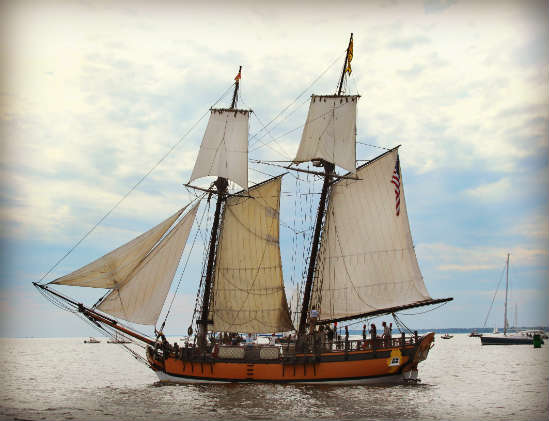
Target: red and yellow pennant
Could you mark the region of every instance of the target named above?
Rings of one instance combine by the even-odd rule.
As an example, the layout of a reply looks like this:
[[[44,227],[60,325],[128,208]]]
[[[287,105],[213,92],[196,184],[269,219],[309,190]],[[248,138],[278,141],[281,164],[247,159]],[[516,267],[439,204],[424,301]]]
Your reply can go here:
[[[345,71],[349,74],[351,74],[352,70],[351,67],[351,63],[353,56],[353,42],[352,37],[349,44],[347,59],[347,66]]]

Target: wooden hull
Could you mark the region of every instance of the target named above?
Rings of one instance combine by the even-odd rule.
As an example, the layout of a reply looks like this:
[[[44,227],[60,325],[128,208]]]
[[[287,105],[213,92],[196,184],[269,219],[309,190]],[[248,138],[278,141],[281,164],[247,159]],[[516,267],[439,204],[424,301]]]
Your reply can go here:
[[[408,380],[417,380],[417,364],[426,358],[434,338],[434,333],[429,333],[413,344],[407,344],[401,347],[381,348],[374,350],[334,351],[317,354],[305,354],[283,355],[276,359],[264,360],[247,358],[235,360],[224,359],[206,355],[188,358],[168,356],[164,358],[157,358],[151,348],[147,354],[151,368],[157,373],[160,381],[180,383],[232,383],[236,382],[249,383],[257,382],[264,383],[336,384],[355,384],[397,382]]]

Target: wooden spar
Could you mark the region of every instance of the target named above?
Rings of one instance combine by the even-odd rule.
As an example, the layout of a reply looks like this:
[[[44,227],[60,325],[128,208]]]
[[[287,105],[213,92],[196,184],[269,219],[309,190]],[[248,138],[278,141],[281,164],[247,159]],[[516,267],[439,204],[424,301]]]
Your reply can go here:
[[[214,184],[216,188],[218,196],[210,240],[208,258],[202,303],[201,316],[200,320],[196,320],[199,325],[198,340],[198,344],[201,351],[205,351],[207,342],[208,324],[214,323],[208,319],[210,306],[212,285],[216,251],[218,240],[218,232],[222,205],[226,198],[228,183],[228,179],[219,176]],[[238,97],[238,89],[242,66],[240,66],[239,71],[235,80],[235,87],[230,110],[235,109]]]
[[[353,33],[351,33],[349,44],[346,51],[344,64],[343,69],[338,88],[338,91],[337,96],[341,95],[342,88],[344,77],[348,63],[349,51],[353,38]]]
[[[301,311],[300,322],[298,330],[298,337],[302,337],[305,333],[308,313],[309,311],[310,299],[316,262],[317,252],[318,252],[320,236],[329,189],[332,181],[332,177],[335,166],[333,163],[322,161],[325,171],[325,175],[317,216],[311,249],[308,271],[304,291],[303,301]]]
[[[196,321],[200,326],[198,337],[199,346],[203,351],[207,343],[206,339],[209,321],[208,318],[212,282],[214,267],[214,260],[216,253],[217,239],[221,210],[224,199],[224,194],[227,190],[228,182],[226,178],[219,177],[216,181],[215,184],[217,188],[218,196],[214,218],[211,233],[207,266],[202,304],[201,319]]]
[[[231,109],[234,109],[236,106],[238,92],[239,82],[240,79],[242,66],[239,66],[239,71],[235,80],[235,88],[231,104]]]
[[[254,162],[266,165],[275,166],[281,168],[287,169],[293,171],[311,174],[325,177],[325,172],[307,170],[296,168],[289,166],[284,166],[270,163],[270,162],[261,161],[257,160],[252,160]],[[356,177],[349,176],[350,173],[343,175],[339,175],[334,173],[332,176],[333,178],[340,179],[361,180],[360,178]],[[279,161],[282,162],[290,162],[288,161]],[[187,187],[192,187],[191,185]],[[272,161],[275,162],[277,161]]]
[[[214,194],[219,194],[218,190],[200,188],[200,187],[193,186],[189,184],[183,184],[183,186],[191,188],[202,191],[207,193]],[[239,193],[234,194],[226,193],[224,194],[227,196],[246,197],[250,197],[250,196]],[[244,190],[241,192],[245,192]]]
[[[433,299],[416,302],[410,304],[381,309],[349,316],[337,318],[318,320],[316,324],[329,324],[335,322],[345,321],[381,315],[394,313],[398,311],[429,305],[432,305],[451,301],[454,299],[450,296],[449,298]]]
[[[299,172],[307,173],[315,175],[324,176],[327,174],[318,171],[314,171],[295,168],[294,168],[287,166],[283,166],[282,168]],[[341,175],[333,174],[331,175],[333,178],[340,179],[361,180],[361,179],[357,177],[353,177],[346,175]]]
[[[102,315],[91,309],[86,307],[81,303],[79,303],[49,288],[45,285],[32,282],[34,286],[43,290],[67,302],[71,305],[76,308],[87,317],[97,322],[103,323],[110,326],[115,329],[135,338],[149,345],[154,345],[155,341],[129,329],[121,325],[116,321],[106,316]]]

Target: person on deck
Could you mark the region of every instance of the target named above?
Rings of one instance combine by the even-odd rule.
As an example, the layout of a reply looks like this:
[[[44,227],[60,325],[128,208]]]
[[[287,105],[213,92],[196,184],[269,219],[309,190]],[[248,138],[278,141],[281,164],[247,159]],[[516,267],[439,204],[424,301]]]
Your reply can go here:
[[[386,347],[390,346],[391,339],[391,335],[389,327],[386,323],[387,322],[383,321],[382,324],[384,332],[383,333],[384,344]]]
[[[335,327],[332,329],[329,325],[327,328],[327,337],[328,345],[330,352],[333,348],[333,343],[335,332]]]
[[[349,350],[349,335],[348,326],[345,326],[345,350]]]
[[[367,337],[366,328],[366,324],[364,324],[363,327],[362,335],[364,343],[366,341]]]
[[[374,323],[372,323],[371,326],[370,332],[371,338],[372,348],[375,348],[376,347],[377,337],[377,331],[376,327]]]

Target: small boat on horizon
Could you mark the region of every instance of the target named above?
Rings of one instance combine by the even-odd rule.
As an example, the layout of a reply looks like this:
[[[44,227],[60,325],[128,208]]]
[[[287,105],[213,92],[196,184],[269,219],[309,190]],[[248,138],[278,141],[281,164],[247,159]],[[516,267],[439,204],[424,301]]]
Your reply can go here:
[[[449,339],[453,338],[453,335],[451,335],[447,333],[441,336],[442,339]]]
[[[478,332],[477,329],[473,329],[473,331],[467,336],[472,337],[482,337],[483,335],[483,334]]]
[[[85,340],[84,341],[85,344],[93,344],[100,343],[102,342],[97,339],[93,337],[89,337],[89,339]]]

